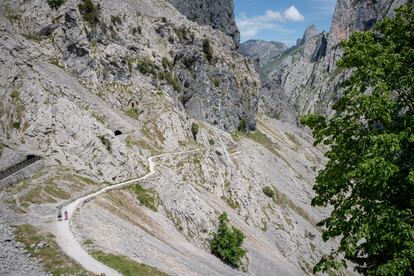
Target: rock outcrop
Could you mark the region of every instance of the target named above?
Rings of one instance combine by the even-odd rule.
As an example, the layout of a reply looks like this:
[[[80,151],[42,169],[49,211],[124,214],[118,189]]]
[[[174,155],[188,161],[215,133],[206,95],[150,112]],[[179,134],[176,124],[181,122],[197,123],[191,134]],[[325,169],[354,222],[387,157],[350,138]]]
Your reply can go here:
[[[236,47],[239,47],[240,41],[240,33],[235,22],[234,11],[234,5],[233,0],[223,0],[219,1],[213,0],[167,0],[172,4],[183,14],[190,20],[200,24],[209,25],[216,29],[220,30],[232,38]]]
[[[307,42],[310,38],[319,34],[319,32],[316,26],[314,25],[310,25],[312,26],[307,27],[302,38],[303,39],[298,39],[296,47],[302,45]]]

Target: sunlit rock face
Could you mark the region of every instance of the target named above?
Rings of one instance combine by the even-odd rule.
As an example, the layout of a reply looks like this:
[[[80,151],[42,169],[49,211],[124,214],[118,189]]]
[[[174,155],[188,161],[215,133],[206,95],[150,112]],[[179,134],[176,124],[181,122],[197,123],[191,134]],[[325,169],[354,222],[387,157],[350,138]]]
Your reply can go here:
[[[235,45],[239,48],[240,38],[240,33],[235,22],[234,13],[234,5],[233,0],[222,0],[218,1],[214,0],[167,0],[172,4],[183,14],[190,20],[202,24],[209,25],[216,29],[220,30],[226,34],[232,37]]]

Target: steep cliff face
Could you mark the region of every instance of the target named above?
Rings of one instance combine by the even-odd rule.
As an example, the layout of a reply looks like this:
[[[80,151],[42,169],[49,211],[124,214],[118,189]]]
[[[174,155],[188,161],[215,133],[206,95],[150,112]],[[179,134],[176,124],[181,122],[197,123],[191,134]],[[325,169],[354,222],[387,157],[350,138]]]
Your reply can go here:
[[[373,27],[376,21],[386,16],[392,16],[394,12],[395,8],[410,1],[411,0],[397,0],[393,1],[375,0],[361,0],[357,1],[349,0],[338,0],[337,3],[333,18],[331,30],[331,44],[334,45],[344,39],[347,39],[352,32],[357,31],[365,31]]]
[[[338,0],[334,14],[330,33],[319,33],[314,25],[307,28],[302,39],[299,39],[297,45],[281,54],[261,62],[265,64],[261,66],[261,73],[266,76],[275,94],[277,99],[285,99],[286,104],[293,104],[296,115],[291,112],[287,114],[288,110],[281,110],[282,114],[281,118],[285,117],[298,116],[312,112],[331,114],[330,106],[341,94],[339,83],[346,77],[348,73],[336,67],[336,63],[342,55],[342,51],[338,44],[342,40],[347,39],[352,32],[370,30],[376,21],[386,16],[392,16],[396,7],[409,1],[382,1],[364,0],[360,1],[344,0]],[[282,104],[272,102],[272,96],[261,97],[259,105],[261,110],[270,116],[274,116],[274,112],[267,113],[273,106]],[[264,89],[261,95],[273,95],[268,89]]]
[[[190,20],[205,25],[209,25],[216,29],[220,30],[232,38],[236,47],[239,47],[240,41],[240,34],[235,22],[234,13],[234,5],[233,0],[224,0],[220,1],[210,0],[167,0],[172,4],[183,14]]]

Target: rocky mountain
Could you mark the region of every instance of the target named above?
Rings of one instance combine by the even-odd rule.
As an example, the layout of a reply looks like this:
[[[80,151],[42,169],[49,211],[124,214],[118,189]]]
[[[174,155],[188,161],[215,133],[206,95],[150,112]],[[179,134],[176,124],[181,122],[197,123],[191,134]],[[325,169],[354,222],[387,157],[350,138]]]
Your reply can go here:
[[[285,43],[270,41],[271,42],[260,40],[249,40],[243,43],[242,42],[240,49],[241,53],[259,62],[259,66],[262,66],[265,61],[278,56],[288,49],[288,47]]]
[[[370,29],[376,21],[386,16],[392,16],[396,7],[410,1],[381,1],[363,0],[359,1],[345,0],[338,0],[333,17],[332,26],[329,33],[319,33],[315,26],[311,26],[306,29],[302,39],[298,40],[297,45],[279,55],[261,61],[261,69],[262,79],[265,84],[259,104],[260,108],[264,113],[277,118],[288,119],[312,112],[318,112],[327,114],[331,113],[330,107],[341,94],[339,84],[343,80],[347,73],[336,67],[336,62],[343,55],[338,43],[347,38],[353,31],[364,31]],[[285,108],[278,108],[275,112],[275,106],[287,106],[294,106],[293,111]],[[285,103],[281,104],[280,99],[284,99]]]
[[[1,275],[26,275],[29,270],[34,275],[87,275],[102,273],[101,268],[111,272],[121,271],[123,265],[138,267],[147,274],[164,275],[293,275],[312,274],[312,268],[321,257],[337,245],[335,241],[324,243],[316,223],[329,214],[329,208],[311,208],[312,188],[317,173],[325,163],[324,148],[314,148],[312,137],[294,124],[299,113],[323,107],[321,101],[330,102],[335,81],[327,84],[326,79],[335,72],[334,62],[341,52],[332,45],[331,34],[316,34],[312,27],[298,45],[269,60],[264,71],[258,73],[256,64],[237,50],[238,34],[234,24],[232,1],[102,0],[5,0],[0,2],[0,201]],[[233,268],[211,254],[210,241],[218,226],[218,216],[225,211],[231,224],[246,236],[243,245],[247,252],[240,269]],[[268,44],[251,51],[270,56],[284,45]],[[58,210],[69,209],[68,221],[57,221]],[[338,274],[355,275],[351,267]],[[334,81],[343,74],[337,71]]]
[[[220,30],[232,38],[236,47],[239,47],[240,41],[240,33],[237,27],[234,16],[234,5],[233,0],[224,0],[220,1],[210,0],[195,0],[191,1],[185,0],[167,0],[172,4],[183,14],[190,20],[205,25],[209,25],[216,29]]]
[[[300,275],[308,273],[321,255],[330,251],[334,243],[323,243],[316,222],[326,215],[328,210],[311,208],[312,185],[317,171],[324,162],[323,149],[313,149],[310,136],[294,126],[257,114],[261,82],[254,63],[237,51],[232,38],[216,26],[194,23],[166,0],[75,0],[57,1],[35,0],[5,0],[0,3],[0,122],[0,227],[11,246],[6,246],[8,258],[0,259],[0,275],[23,274],[33,268],[37,275],[60,274],[66,269],[70,275],[87,275],[85,266],[79,264],[83,256],[116,256],[173,275],[270,275]],[[246,237],[244,244],[248,252],[240,271],[230,267],[211,254],[209,244],[213,232],[217,229],[218,217],[222,212],[227,212],[231,224],[242,230]],[[122,189],[110,191],[82,202],[70,216],[70,232],[64,232],[56,217],[58,209],[67,207],[70,202],[102,189],[110,188],[131,179]],[[2,262],[15,256],[18,261],[33,257],[26,267],[16,267],[13,262]],[[76,241],[68,246],[66,235],[73,236]],[[142,180],[149,170],[155,170],[155,174]],[[226,10],[232,11],[231,2],[227,2]],[[274,194],[268,197],[263,190],[270,190]],[[254,131],[237,133],[237,129]],[[206,13],[198,8],[199,17]],[[8,233],[12,224],[14,235]]]

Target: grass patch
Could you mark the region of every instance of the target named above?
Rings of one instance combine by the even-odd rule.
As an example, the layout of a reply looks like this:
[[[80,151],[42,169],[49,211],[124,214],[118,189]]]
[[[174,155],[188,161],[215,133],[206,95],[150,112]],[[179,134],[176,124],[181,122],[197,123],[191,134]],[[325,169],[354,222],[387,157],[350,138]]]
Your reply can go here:
[[[229,197],[222,196],[221,199],[225,201],[229,207],[233,208],[231,209],[236,209],[240,208],[240,205],[231,198]]]
[[[51,197],[50,195],[46,194],[43,192],[41,187],[38,186],[28,192],[22,197],[20,198],[20,202],[23,207],[27,207],[31,205],[32,204],[36,204],[36,205],[48,203],[56,203],[56,200]]]
[[[159,72],[157,76],[159,80],[164,80],[170,85],[171,85],[176,92],[181,92],[181,83],[177,77],[176,75],[171,72],[163,71],[165,72]]]
[[[157,194],[154,192],[156,191],[144,189],[141,185],[137,184],[138,185],[132,185],[130,189],[136,194],[137,198],[138,201],[143,205],[153,211],[157,211],[158,205],[157,198]]]
[[[101,251],[96,251],[92,253],[93,257],[99,261],[116,270],[121,273],[125,276],[163,276],[169,274],[164,273],[153,267],[144,264],[138,263],[128,258],[123,256],[119,256],[105,253]]]
[[[305,210],[298,206],[294,203],[284,194],[277,190],[275,190],[275,196],[274,194],[273,199],[277,204],[282,205],[284,205],[288,207],[293,211],[303,218],[305,220],[315,226],[317,225],[317,221],[316,221],[311,217],[309,215]]]
[[[142,149],[150,151],[152,155],[155,155],[159,153],[155,148],[145,141],[143,140],[135,140],[130,134],[125,140],[126,146],[130,148],[139,147],[137,148]]]
[[[65,67],[59,63],[59,60],[55,58],[53,58],[49,60],[49,63],[58,67],[61,69],[65,69]]]
[[[10,97],[14,99],[18,99],[19,98],[19,94],[18,90],[14,90],[10,93]]]
[[[22,34],[26,39],[36,42],[40,42],[41,40],[42,39],[38,36],[34,34],[29,33],[27,34]]]
[[[59,188],[57,186],[53,181],[49,181],[46,185],[44,191],[51,196],[55,198],[64,199],[69,199],[70,197],[70,195],[66,192]]]
[[[83,243],[83,245],[93,245],[93,241],[90,239],[86,239]]]
[[[229,181],[227,180],[225,180],[224,187],[224,193],[230,195],[228,196],[224,195],[220,198],[223,200],[227,203],[227,205],[233,209],[237,209],[241,207],[240,206],[237,202],[233,200],[233,197],[232,192],[230,187],[231,185]]]
[[[294,146],[298,148],[300,147],[300,143],[294,134],[288,133],[286,131],[286,134],[289,140],[294,144],[296,145]]]
[[[255,130],[257,131],[247,133],[245,136],[250,139],[266,147],[271,146],[273,146],[273,143],[270,138],[268,138],[265,134],[258,130]]]
[[[26,180],[24,180],[15,185],[12,185],[6,188],[5,190],[13,194],[17,194],[22,191],[28,188],[29,186],[29,182],[26,178]]]
[[[220,79],[215,78],[211,78],[210,80],[211,82],[214,86],[215,87],[219,87],[221,83]]]
[[[47,272],[53,275],[93,275],[86,271],[77,263],[69,257],[65,255],[54,241],[54,236],[50,235],[47,236],[40,233],[37,229],[30,225],[26,224],[17,226],[15,229],[16,240],[24,244],[27,251],[34,257],[40,260]],[[46,244],[46,246],[40,247],[30,247],[34,244],[36,245],[41,243]]]
[[[177,36],[180,40],[187,40],[188,38],[188,33],[187,29],[183,26],[179,28],[174,28],[174,30]]]
[[[126,113],[126,115],[136,120],[138,119],[139,115],[138,111],[136,110],[138,109],[133,108],[129,108]]]

